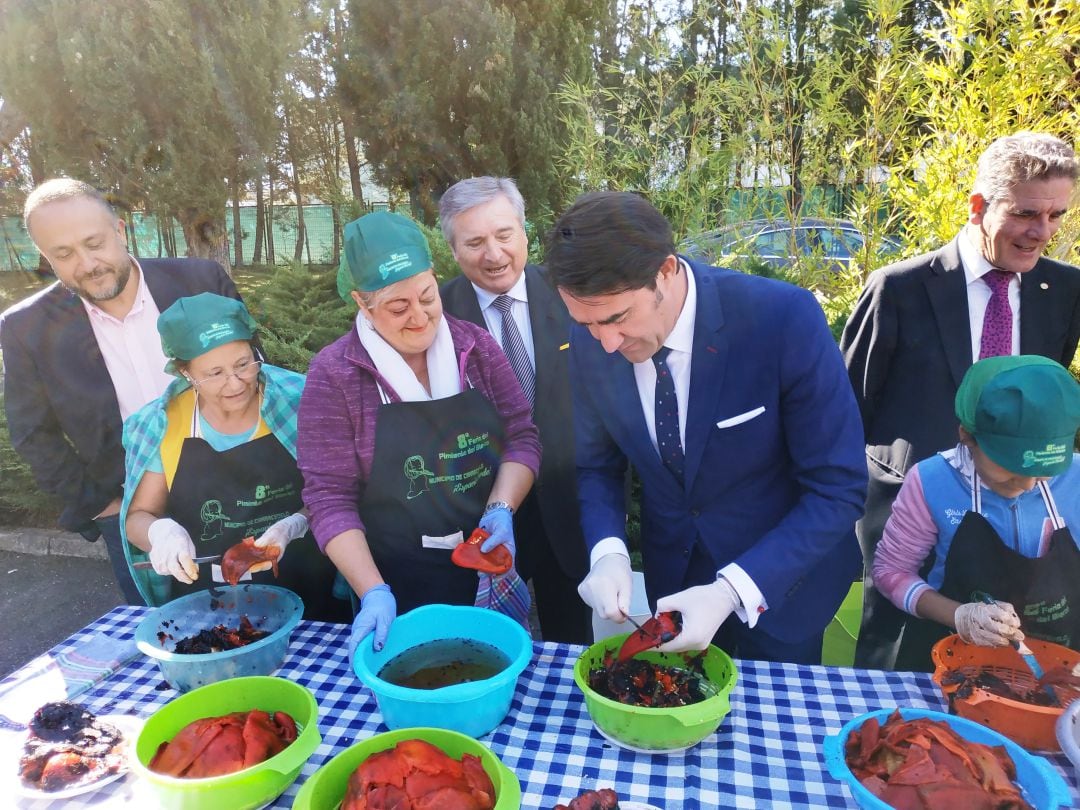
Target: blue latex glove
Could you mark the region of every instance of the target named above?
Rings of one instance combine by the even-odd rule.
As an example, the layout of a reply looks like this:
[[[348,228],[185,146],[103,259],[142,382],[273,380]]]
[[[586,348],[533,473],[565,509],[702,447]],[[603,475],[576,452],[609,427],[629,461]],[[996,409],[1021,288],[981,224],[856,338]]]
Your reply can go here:
[[[384,583],[370,589],[361,600],[361,608],[353,622],[349,643],[349,661],[352,662],[356,649],[362,640],[374,631],[373,645],[376,652],[383,648],[391,625],[396,617],[396,601],[389,586]]]
[[[513,527],[513,517],[511,511],[504,507],[498,507],[482,516],[478,525],[491,535],[481,546],[481,551],[487,553],[499,545],[505,545],[512,557],[516,560],[516,550]]]

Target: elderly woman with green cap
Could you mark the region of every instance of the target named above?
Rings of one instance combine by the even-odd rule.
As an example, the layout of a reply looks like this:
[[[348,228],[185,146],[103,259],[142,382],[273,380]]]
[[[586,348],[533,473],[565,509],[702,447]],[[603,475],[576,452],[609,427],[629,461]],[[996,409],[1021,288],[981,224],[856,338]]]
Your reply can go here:
[[[444,315],[426,238],[413,221],[396,213],[376,212],[346,225],[345,256],[339,275],[339,291],[359,308],[354,327],[312,359],[299,413],[298,463],[305,479],[304,496],[315,537],[361,599],[350,642],[352,649],[371,632],[375,649],[381,649],[395,615],[427,603],[474,604],[478,590],[476,572],[453,565],[450,551],[478,525],[490,532],[484,551],[502,543],[514,554],[512,513],[528,493],[540,463],[540,446],[529,403],[500,347],[483,328]]]
[[[159,316],[158,327],[169,372],[177,377],[162,396],[131,416],[124,425],[126,472],[121,521],[129,563],[149,557],[153,570],[132,570],[143,595],[151,606],[223,580],[218,562],[202,577],[194,558],[219,555],[248,536],[256,536],[256,547],[276,547],[280,571],[276,583],[295,591],[303,599],[307,618],[342,622],[351,613],[347,601],[332,598],[335,570],[308,535],[308,521],[301,501],[302,479],[295,462],[296,418],[304,376],[261,362],[252,343],[257,325],[240,301],[209,293],[179,299]],[[269,562],[260,562],[248,571],[256,581],[274,582]]]
[[[1080,421],[1080,386],[1060,364],[1039,356],[1002,356],[978,361],[965,374],[954,401],[961,443],[918,464],[906,476],[872,563],[875,584],[896,606],[923,621],[910,621],[901,640],[897,669],[931,670],[930,648],[953,628],[967,643],[1000,647],[1028,635],[1080,649],[1080,548],[1069,527],[1080,526],[1080,466],[1073,464],[1075,440]]]

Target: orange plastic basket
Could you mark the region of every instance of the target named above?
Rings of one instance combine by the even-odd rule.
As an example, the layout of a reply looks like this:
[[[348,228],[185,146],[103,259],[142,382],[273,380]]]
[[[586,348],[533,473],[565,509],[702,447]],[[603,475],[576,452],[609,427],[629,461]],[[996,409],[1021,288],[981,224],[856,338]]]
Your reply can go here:
[[[960,716],[985,725],[1005,735],[1027,749],[1042,751],[1060,751],[1055,729],[1057,719],[1072,700],[1066,699],[1062,706],[1054,707],[1036,706],[995,695],[983,689],[976,688],[965,698],[954,696],[960,684],[944,685],[946,674],[962,667],[971,666],[989,672],[1018,690],[1030,690],[1037,686],[1036,680],[1013,647],[983,647],[967,644],[954,633],[935,644],[930,655],[936,667],[932,677],[950,703],[950,710]],[[1072,668],[1080,663],[1080,653],[1063,646],[1029,637],[1025,640],[1045,672],[1058,667]]]

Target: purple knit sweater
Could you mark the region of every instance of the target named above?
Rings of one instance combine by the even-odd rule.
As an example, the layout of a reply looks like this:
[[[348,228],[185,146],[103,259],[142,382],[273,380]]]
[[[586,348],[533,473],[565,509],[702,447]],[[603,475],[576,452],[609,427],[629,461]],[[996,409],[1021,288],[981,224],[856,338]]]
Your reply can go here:
[[[349,529],[365,529],[357,509],[371,471],[376,431],[377,413],[380,405],[379,384],[394,403],[401,398],[378,372],[354,329],[319,352],[310,364],[298,414],[297,462],[304,478],[303,500],[310,512],[311,529],[321,550],[332,538]],[[497,342],[481,327],[444,315],[449,326],[464,390],[466,375],[474,388],[490,401],[503,420],[507,443],[501,460],[521,463],[538,473],[541,451],[538,432],[531,419],[530,409],[512,369]]]

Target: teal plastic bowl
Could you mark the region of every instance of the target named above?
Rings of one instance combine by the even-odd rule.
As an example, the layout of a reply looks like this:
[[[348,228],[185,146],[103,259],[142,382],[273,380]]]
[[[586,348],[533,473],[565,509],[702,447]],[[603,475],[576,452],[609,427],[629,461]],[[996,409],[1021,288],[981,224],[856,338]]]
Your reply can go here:
[[[206,590],[187,595],[161,606],[146,616],[137,627],[135,636],[138,649],[157,663],[165,680],[176,690],[186,692],[218,681],[245,676],[268,675],[278,668],[285,658],[292,633],[302,616],[304,607],[301,599],[290,590],[272,585],[248,584],[217,589],[215,597]],[[253,643],[234,650],[203,654],[179,654],[172,651],[176,641],[221,624],[233,628],[239,626],[241,616],[246,616],[255,628],[269,631],[270,635]],[[159,639],[159,632],[169,633],[173,639]]]
[[[482,737],[500,724],[509,710],[518,677],[532,658],[532,640],[521,625],[504,615],[489,609],[435,604],[419,607],[397,618],[393,623],[382,652],[375,652],[370,637],[360,644],[353,659],[353,668],[358,677],[374,694],[385,724],[391,730],[419,727],[428,727],[452,730],[474,737]],[[395,656],[418,645],[442,639],[469,639],[493,645],[510,659],[509,666],[491,678],[429,690],[415,689],[390,683],[378,677],[378,672]]]
[[[1055,810],[1059,807],[1070,807],[1072,801],[1069,789],[1063,778],[1046,759],[1029,753],[1012,741],[992,729],[969,720],[937,711],[912,708],[899,708],[903,720],[926,718],[946,723],[963,738],[974,742],[995,746],[1004,746],[1016,765],[1017,781],[1026,800],[1037,810]],[[845,724],[838,734],[827,736],[824,741],[824,757],[829,774],[846,785],[859,807],[874,810],[890,810],[891,806],[875,796],[859,782],[845,762],[844,747],[851,732],[859,728],[872,717],[876,717],[879,723],[884,724],[894,709],[882,709],[859,716]]]

